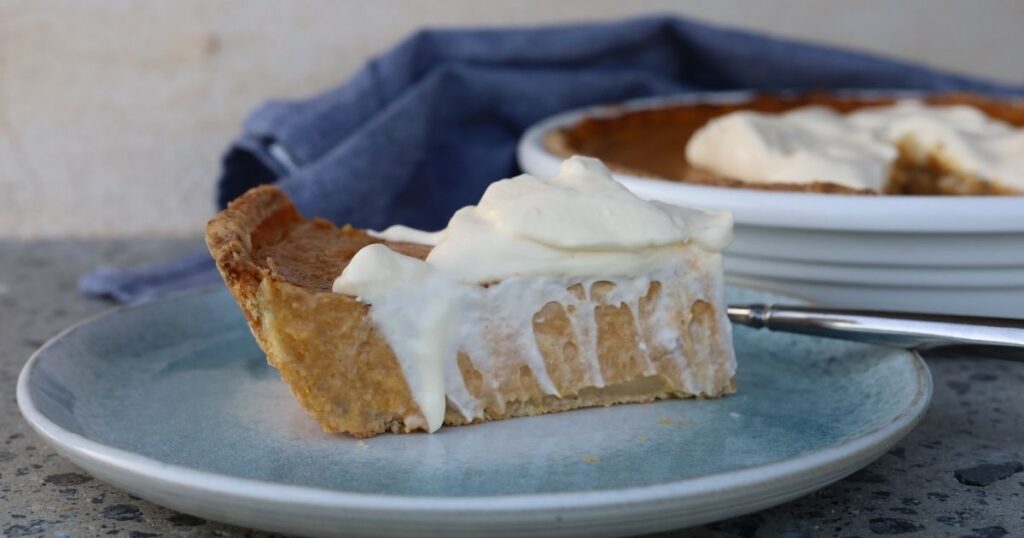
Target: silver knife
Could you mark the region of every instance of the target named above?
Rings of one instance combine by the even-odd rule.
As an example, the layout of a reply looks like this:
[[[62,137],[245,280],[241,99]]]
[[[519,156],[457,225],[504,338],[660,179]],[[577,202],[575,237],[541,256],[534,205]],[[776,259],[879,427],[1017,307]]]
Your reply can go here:
[[[732,322],[754,328],[870,343],[921,351],[933,350],[956,355],[974,355],[1012,360],[1024,361],[1024,320],[1014,319],[863,310],[851,310],[759,304],[729,305],[727,314]]]

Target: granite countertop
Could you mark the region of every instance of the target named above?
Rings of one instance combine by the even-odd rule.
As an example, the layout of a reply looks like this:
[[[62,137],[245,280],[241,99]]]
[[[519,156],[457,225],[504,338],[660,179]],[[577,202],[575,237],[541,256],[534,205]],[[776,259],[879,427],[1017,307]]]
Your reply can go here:
[[[774,536],[871,536],[876,535],[1001,537],[1024,535],[1024,453],[1024,364],[964,358],[929,358],[935,384],[934,400],[925,419],[905,440],[862,471],[806,497],[772,509],[691,530],[667,533],[663,536],[733,537]],[[161,508],[98,481],[59,456],[27,426],[17,409],[14,389],[18,372],[31,353],[50,337],[72,323],[112,306],[109,302],[84,298],[74,291],[77,275],[96,264],[127,265],[161,260],[200,245],[197,239],[137,239],[112,241],[0,242],[0,537],[39,536],[120,536],[136,538],[159,536],[269,536],[262,533],[224,525]]]

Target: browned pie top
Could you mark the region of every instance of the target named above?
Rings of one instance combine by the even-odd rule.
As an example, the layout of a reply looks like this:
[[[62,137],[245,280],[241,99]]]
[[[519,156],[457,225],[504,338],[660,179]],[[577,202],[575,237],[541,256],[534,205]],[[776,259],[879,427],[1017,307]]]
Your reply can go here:
[[[360,230],[347,226],[340,228],[323,219],[304,220],[287,196],[276,187],[267,185],[255,188],[231,203],[226,210],[207,224],[207,243],[230,286],[233,280],[273,278],[315,291],[330,291],[333,282],[341,273],[355,254],[366,245],[383,242]],[[423,259],[429,252],[431,247],[416,244],[387,242],[388,247],[401,253]]]
[[[840,98],[832,94],[818,92],[796,96],[759,95],[749,101],[732,104],[679,104],[653,109],[604,114],[600,117],[586,117],[577,123],[553,132],[545,142],[550,150],[562,156],[580,154],[600,158],[611,168],[634,174],[683,181],[721,184],[751,188],[792,189],[807,190],[805,185],[764,185],[745,183],[726,178],[718,178],[690,166],[685,157],[685,145],[696,130],[715,117],[739,110],[752,110],[762,112],[781,112],[810,105],[824,106],[840,112],[848,112],[864,107],[891,104],[893,99]],[[1024,126],[1024,101],[1009,101],[962,93],[938,95],[923,99],[927,103],[939,105],[961,104],[974,106],[993,118],[1002,120],[1019,127]],[[837,185],[817,183],[810,190],[843,192],[849,190]]]

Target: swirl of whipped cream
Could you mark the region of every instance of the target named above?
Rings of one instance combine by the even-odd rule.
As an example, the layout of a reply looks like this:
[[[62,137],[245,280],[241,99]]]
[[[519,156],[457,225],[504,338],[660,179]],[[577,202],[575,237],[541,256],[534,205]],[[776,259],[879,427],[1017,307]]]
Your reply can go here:
[[[456,212],[427,259],[427,263],[464,282],[479,283],[514,275],[614,276],[637,274],[656,262],[661,248],[688,243],[691,239],[707,250],[722,250],[731,240],[732,219],[729,213],[714,213],[643,201],[614,180],[600,160],[576,156],[563,161],[559,174],[545,181],[526,174],[494,183],[487,189],[478,205],[466,207]],[[378,237],[396,239],[386,230]]]
[[[976,108],[962,105],[934,106],[915,100],[902,100],[891,105],[866,107],[844,115],[820,106],[810,106],[775,114],[746,111],[737,111],[714,118],[695,132],[685,147],[686,157],[691,164],[719,175],[753,183],[807,184],[814,182],[829,182],[855,189],[883,191],[890,175],[890,169],[902,151],[912,148],[923,155],[915,156],[920,160],[930,154],[937,156],[949,167],[1019,189],[1024,188],[1024,130],[987,116]]]

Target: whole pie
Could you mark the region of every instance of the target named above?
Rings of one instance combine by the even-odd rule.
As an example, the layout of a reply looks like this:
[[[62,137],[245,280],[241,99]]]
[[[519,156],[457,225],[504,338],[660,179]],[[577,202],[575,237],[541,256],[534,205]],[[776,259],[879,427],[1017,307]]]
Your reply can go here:
[[[281,189],[261,185],[243,195],[208,223],[206,239],[222,276],[244,312],[252,332],[297,399],[325,430],[363,437],[385,432],[433,431],[442,424],[457,425],[597,406],[672,398],[715,397],[733,392],[735,365],[724,301],[720,250],[727,242],[732,218],[643,203],[613,182],[599,162],[570,158],[561,191],[546,192],[551,183],[526,176],[493,184],[479,206],[457,212],[444,237],[402,229],[373,233],[316,219],[304,219]],[[573,233],[548,232],[560,218]],[[460,242],[481,240],[460,251]]]
[[[545,146],[556,155],[589,155],[603,160],[611,169],[631,174],[673,181],[731,187],[831,193],[865,193],[919,195],[991,195],[1024,193],[1024,102],[969,94],[947,94],[915,99],[873,98],[816,93],[800,95],[758,95],[749,99],[727,102],[688,102],[638,110],[605,110],[547,134]]]

